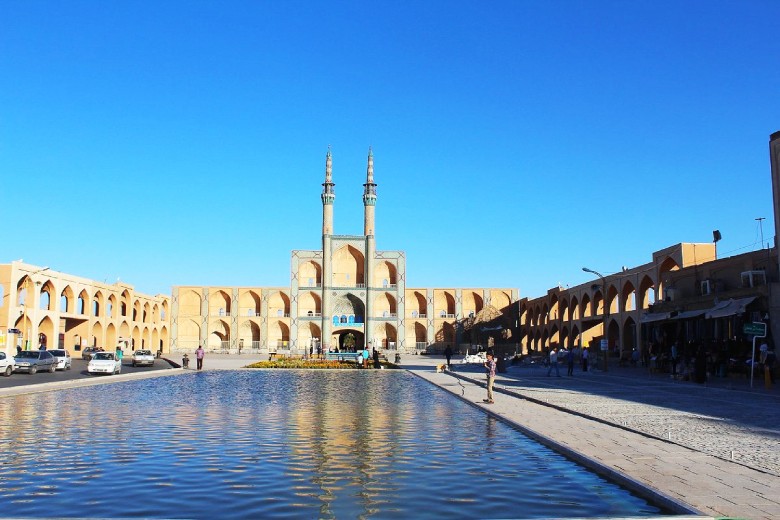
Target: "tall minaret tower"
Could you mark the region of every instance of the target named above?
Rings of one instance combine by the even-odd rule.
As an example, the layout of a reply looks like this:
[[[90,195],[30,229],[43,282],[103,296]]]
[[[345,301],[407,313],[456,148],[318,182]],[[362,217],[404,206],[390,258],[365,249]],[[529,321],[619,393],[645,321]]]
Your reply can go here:
[[[364,236],[374,236],[375,215],[376,195],[376,186],[373,175],[373,153],[369,146],[367,169],[367,179],[364,185],[363,204],[364,202]]]
[[[323,189],[321,196],[323,207],[323,231],[322,229],[323,238],[327,235],[333,235],[333,204],[335,200],[335,183],[332,182],[332,159],[330,146],[327,151],[326,160],[325,181],[322,185]]]
[[[365,282],[367,293],[365,304],[366,315],[365,320],[365,345],[373,347],[373,334],[374,330],[373,319],[373,311],[375,294],[374,269],[376,253],[375,236],[375,220],[376,188],[373,173],[373,155],[371,147],[369,147],[367,163],[367,176],[363,194],[364,214],[365,258]]]
[[[333,206],[335,199],[335,185],[332,181],[332,160],[331,151],[329,146],[326,157],[325,180],[321,196],[323,207],[322,238],[323,255],[322,292],[322,315],[321,328],[322,334],[321,343],[324,353],[328,351],[331,334],[331,322],[329,318],[331,307],[330,289],[332,285],[332,245],[331,238],[333,234]]]

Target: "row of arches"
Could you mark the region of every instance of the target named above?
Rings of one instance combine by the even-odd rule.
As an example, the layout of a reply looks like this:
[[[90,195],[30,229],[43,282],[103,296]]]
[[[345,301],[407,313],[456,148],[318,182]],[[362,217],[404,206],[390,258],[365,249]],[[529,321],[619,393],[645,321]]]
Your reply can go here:
[[[549,348],[553,343],[568,346],[583,346],[593,338],[606,339],[610,348],[617,344],[622,348],[632,348],[639,343],[638,325],[641,312],[648,311],[657,298],[663,296],[664,288],[662,282],[668,272],[681,269],[678,261],[670,255],[654,263],[617,273],[571,289],[559,288],[540,298],[520,302],[519,311],[520,334],[530,349],[535,350]]]
[[[345,245],[335,251],[332,256],[331,268],[333,285],[339,287],[348,287],[365,285],[365,262],[363,253],[352,245]],[[301,263],[298,268],[298,286],[303,287],[321,287],[323,282],[323,268],[321,262],[314,260],[309,260]],[[398,278],[398,273],[396,265],[389,261],[379,261],[373,267],[373,274],[372,287],[396,287]]]
[[[168,299],[162,302],[144,301],[134,296],[127,290],[116,293],[92,287],[80,287],[66,284],[60,290],[56,286],[57,280],[50,278],[33,282],[30,276],[25,275],[16,282],[16,306],[29,308],[34,307],[38,310],[59,312],[64,314],[87,315],[97,318],[105,317],[110,318],[126,317],[142,323],[154,323],[167,320],[168,312]],[[34,299],[30,293],[32,289],[36,291]],[[4,302],[5,298],[0,298],[0,305]],[[59,307],[54,303],[59,298]],[[0,297],[2,296],[2,286],[0,286]]]
[[[166,351],[169,340],[169,334],[167,325],[138,326],[122,320],[119,324],[111,323],[105,324],[99,321],[91,322],[83,321],[65,330],[61,329],[56,319],[48,315],[34,323],[29,315],[22,315],[14,322],[14,327],[28,335],[30,331],[36,331],[37,343],[30,343],[28,347],[46,346],[50,348],[62,348],[73,349],[88,346],[112,349],[122,340],[127,342],[134,349],[145,348]]]
[[[208,316],[232,316],[235,303],[230,293],[223,289],[212,289],[208,295]],[[455,290],[433,290],[433,317],[450,318],[455,317],[457,311]],[[238,292],[238,316],[260,316],[263,298],[260,290],[247,289]],[[319,316],[323,312],[321,295],[314,291],[303,291],[298,294],[298,316]],[[275,290],[267,296],[268,316],[289,317],[291,310],[291,297],[281,290]],[[374,317],[389,317],[396,316],[398,312],[398,300],[392,292],[384,292],[377,295],[373,300]],[[194,289],[187,289],[180,293],[180,313],[184,315],[201,315],[203,300],[201,294]],[[462,317],[478,314],[485,307],[485,300],[479,292],[472,290],[464,290],[460,295]],[[419,290],[409,290],[407,301],[410,317],[426,317],[429,313],[429,302],[426,292]],[[497,308],[503,308],[511,304],[511,298],[506,292],[494,290],[489,293],[489,298]]]

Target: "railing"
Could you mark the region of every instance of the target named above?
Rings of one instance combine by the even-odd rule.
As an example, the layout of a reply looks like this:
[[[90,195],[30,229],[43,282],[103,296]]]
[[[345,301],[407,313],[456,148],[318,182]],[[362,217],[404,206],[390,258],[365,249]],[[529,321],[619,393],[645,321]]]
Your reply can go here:
[[[223,310],[215,310],[217,311],[210,310],[209,315],[212,316],[229,317],[231,316],[231,312]]]
[[[410,315],[411,318],[415,319],[417,318],[422,319],[426,319],[428,315],[424,314],[415,314],[413,311]]]
[[[322,286],[322,284],[318,282],[318,283],[313,284],[309,284],[307,281],[306,283],[302,283],[298,286],[301,288],[321,288]]]
[[[375,317],[377,318],[383,318],[387,319],[392,318],[397,318],[397,313],[386,313],[388,314],[384,314],[377,316]]]
[[[243,312],[242,316],[257,317],[261,316],[261,313],[253,308],[248,308],[241,312]]]
[[[440,313],[435,317],[439,318],[446,319],[453,319],[455,318],[455,314]]]
[[[415,344],[415,348],[418,350],[425,350],[427,347],[427,342],[416,342]]]
[[[322,313],[318,312],[313,312],[309,311],[305,314],[301,315],[301,318],[308,318],[321,317],[322,315]]]

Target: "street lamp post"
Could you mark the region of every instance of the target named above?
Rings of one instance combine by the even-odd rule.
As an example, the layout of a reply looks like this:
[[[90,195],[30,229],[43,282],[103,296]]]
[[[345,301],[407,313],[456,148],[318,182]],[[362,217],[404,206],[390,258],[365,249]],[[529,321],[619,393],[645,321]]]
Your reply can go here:
[[[604,353],[604,359],[603,368],[606,373],[608,370],[608,357],[609,353],[608,332],[609,308],[607,297],[607,290],[605,276],[597,271],[584,267],[581,269],[586,272],[594,274],[600,277],[601,281],[603,305],[604,306],[603,315],[603,330],[604,340],[606,343],[606,350]]]

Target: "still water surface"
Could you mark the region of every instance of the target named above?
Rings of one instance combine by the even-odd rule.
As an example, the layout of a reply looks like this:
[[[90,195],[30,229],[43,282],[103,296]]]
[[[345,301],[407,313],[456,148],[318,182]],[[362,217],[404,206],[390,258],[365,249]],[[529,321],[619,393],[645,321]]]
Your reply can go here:
[[[656,507],[566,459],[420,379],[401,371],[259,371],[205,372],[8,398],[0,401],[0,447],[8,455],[0,465],[0,515],[19,517],[286,518],[439,518],[644,516],[661,514]]]

